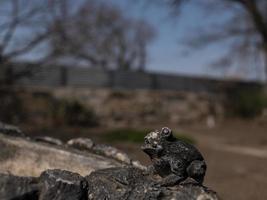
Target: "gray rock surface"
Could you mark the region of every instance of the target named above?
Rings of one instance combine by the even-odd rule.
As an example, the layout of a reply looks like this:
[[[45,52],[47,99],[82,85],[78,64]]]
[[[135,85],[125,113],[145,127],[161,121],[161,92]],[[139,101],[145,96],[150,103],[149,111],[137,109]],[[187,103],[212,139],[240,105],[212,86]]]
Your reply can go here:
[[[37,178],[29,177],[19,177],[8,174],[0,174],[0,199],[3,200],[9,200],[13,199],[24,200],[32,199],[33,200],[38,199],[40,185]]]
[[[72,139],[67,142],[67,146],[75,148],[81,150],[91,150],[93,148],[94,144],[94,143],[91,139],[87,138],[76,138]]]
[[[70,171],[58,170],[47,170],[42,173],[39,179],[39,180],[42,185],[42,186],[39,197],[40,200],[50,200],[54,199],[59,200],[86,200],[87,198],[87,188],[88,186],[86,181],[83,177],[76,173],[68,172]]]
[[[100,144],[95,144],[91,139],[87,138],[74,138],[76,139],[72,139],[67,142],[67,146],[71,147],[84,151],[90,151],[96,154],[112,158],[120,162],[128,164],[131,164],[132,160],[129,158],[127,154],[118,149],[108,145]]]
[[[0,200],[24,200],[28,199],[51,200],[65,200],[114,199],[124,200],[139,199],[149,200],[164,199],[201,200],[217,200],[218,198],[215,192],[209,190],[205,187],[193,182],[186,182],[170,187],[164,186],[160,186],[158,180],[159,177],[146,173],[145,168],[137,161],[132,161],[126,154],[115,148],[104,145],[99,145],[95,144],[89,138],[84,141],[80,139],[70,141],[66,144],[59,142],[54,142],[38,141],[15,134],[16,137],[3,129],[0,135]],[[48,141],[58,141],[52,138]]]
[[[144,175],[142,170],[134,168],[111,168],[109,169],[99,170],[92,173],[85,178],[87,179],[89,188],[88,193],[88,197],[90,200],[97,199],[154,199],[158,199],[162,194],[161,188],[156,184],[156,182],[149,177]]]
[[[8,135],[17,136],[25,136],[23,132],[17,127],[9,124],[6,124],[0,121],[0,132]]]
[[[42,173],[40,177],[36,178],[30,177],[21,177],[4,174],[0,174],[0,200],[11,200],[15,199],[24,200],[33,199],[40,200],[97,200],[101,199],[120,200],[133,200],[137,199],[150,200],[155,200],[159,199],[164,200],[219,200],[215,192],[209,190],[203,186],[192,183],[186,183],[178,185],[174,187],[161,187],[153,177],[144,174],[144,171],[133,167],[119,167],[115,168],[111,168],[98,170],[85,177],[80,176],[79,174],[57,169],[53,170],[47,170]]]
[[[0,133],[0,172],[7,173],[11,172],[12,174],[20,176],[38,176],[44,171],[48,169],[60,169],[78,173],[84,176],[90,173],[95,170],[122,166],[122,162],[109,157],[97,154],[95,152],[87,150],[88,151],[81,151],[78,149],[70,148],[65,145],[58,145],[47,143],[47,142],[31,140],[31,139],[23,137],[15,137],[8,135]]]
[[[63,142],[61,140],[54,138],[46,136],[42,136],[44,137],[34,137],[33,140],[46,143],[54,145],[63,145]]]

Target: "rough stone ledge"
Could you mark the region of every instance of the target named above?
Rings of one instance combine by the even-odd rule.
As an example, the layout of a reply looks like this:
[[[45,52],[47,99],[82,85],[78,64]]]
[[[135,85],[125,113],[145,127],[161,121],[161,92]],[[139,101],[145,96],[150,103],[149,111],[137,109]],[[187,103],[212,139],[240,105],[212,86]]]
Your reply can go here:
[[[44,171],[39,177],[20,177],[8,174],[0,174],[0,199],[7,200],[16,199],[25,200],[29,199],[52,200],[90,200],[109,199],[113,200],[137,199],[152,200],[160,199],[165,200],[169,199],[174,200],[216,200],[218,199],[215,193],[202,186],[196,185],[192,183],[185,183],[171,188],[169,187],[160,187],[155,180],[150,177],[144,175],[142,170],[131,167],[120,167],[116,168],[103,169],[93,172],[89,176],[83,177],[76,173],[57,169]]]
[[[113,147],[96,144],[88,138],[78,138],[70,140],[65,144],[61,141],[57,139],[45,137],[32,139],[26,136],[17,128],[12,126],[2,125],[0,129],[0,199],[19,199],[23,200],[30,199],[53,200],[70,199],[74,200],[105,199],[154,199],[213,200],[218,200],[216,193],[203,186],[197,185],[192,182],[185,182],[174,187],[160,187],[156,178],[146,175],[144,168],[138,161],[132,160],[123,152]]]
[[[138,162],[140,161],[135,161],[129,158],[127,154],[111,146],[100,144],[95,144],[90,138],[78,138],[70,140],[65,144],[58,139],[47,137],[30,138],[20,131],[16,132],[18,129],[12,126],[5,126],[6,127],[12,127],[12,130],[4,131],[0,126],[0,144],[1,148],[0,153],[0,172],[10,172],[15,175],[22,176],[39,176],[45,169],[61,169],[76,172],[82,175],[87,175],[91,172],[100,169],[123,166],[134,166],[141,169],[145,169],[145,167]]]

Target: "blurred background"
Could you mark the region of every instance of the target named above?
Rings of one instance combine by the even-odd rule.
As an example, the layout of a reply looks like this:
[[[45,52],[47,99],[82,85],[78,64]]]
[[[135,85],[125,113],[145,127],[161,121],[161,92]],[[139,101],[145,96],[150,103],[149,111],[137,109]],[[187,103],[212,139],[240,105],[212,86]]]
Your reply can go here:
[[[24,131],[33,136],[47,135],[65,140],[76,137],[88,137],[98,142],[110,144],[127,152],[132,158],[140,160],[144,164],[150,163],[146,155],[139,150],[145,134],[152,130],[167,126],[173,129],[177,137],[198,146],[207,161],[208,167],[205,184],[215,190],[224,199],[266,199],[267,151],[267,16],[267,0],[222,0],[218,1],[206,0],[108,0],[0,0],[0,121],[17,125]]]

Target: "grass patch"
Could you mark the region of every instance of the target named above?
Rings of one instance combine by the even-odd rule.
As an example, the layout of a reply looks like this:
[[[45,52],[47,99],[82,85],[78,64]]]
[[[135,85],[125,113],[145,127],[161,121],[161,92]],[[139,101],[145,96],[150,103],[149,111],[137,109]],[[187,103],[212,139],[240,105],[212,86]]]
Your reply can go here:
[[[124,142],[143,143],[144,141],[144,137],[152,130],[147,130],[129,129],[126,128],[122,129],[116,129],[107,131],[104,135],[103,138],[104,139],[108,142]],[[184,134],[178,133],[174,133],[175,137],[186,142],[191,144],[195,144],[195,140],[191,137]]]
[[[227,107],[230,115],[239,117],[244,118],[253,118],[258,116],[262,113],[263,109],[267,107],[267,98],[261,88],[256,88],[254,89],[240,89],[236,91],[232,91],[228,92],[227,101]]]
[[[59,100],[56,105],[52,108],[52,112],[54,117],[54,121],[57,121],[59,125],[60,123],[72,126],[93,127],[97,126],[99,124],[98,122],[98,118],[95,113],[93,109],[93,108],[86,106],[75,100]]]
[[[187,135],[181,133],[176,133],[178,134],[174,134],[176,135],[174,136],[180,140],[184,141],[190,144],[196,144],[195,138],[194,140],[192,137],[191,137]]]

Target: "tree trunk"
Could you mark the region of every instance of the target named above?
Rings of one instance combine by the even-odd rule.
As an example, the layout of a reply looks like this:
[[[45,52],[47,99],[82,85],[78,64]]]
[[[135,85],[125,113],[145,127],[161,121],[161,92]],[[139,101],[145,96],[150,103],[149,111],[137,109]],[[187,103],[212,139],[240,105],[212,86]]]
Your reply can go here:
[[[8,65],[4,65],[5,82],[4,84],[8,86],[12,86],[14,83],[14,72],[12,66],[7,64]]]
[[[265,79],[265,84],[267,89],[267,41],[264,49],[264,63],[265,77],[264,76]]]

